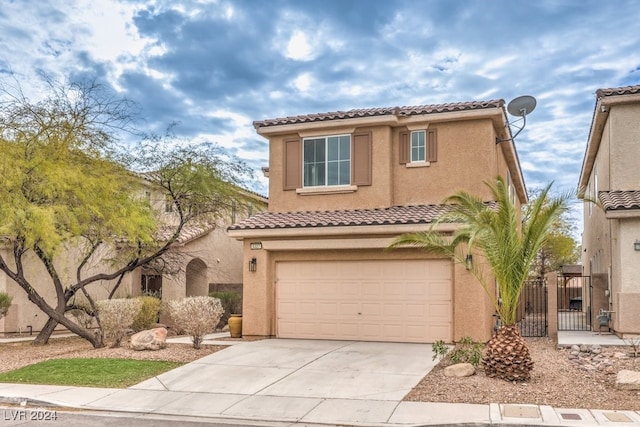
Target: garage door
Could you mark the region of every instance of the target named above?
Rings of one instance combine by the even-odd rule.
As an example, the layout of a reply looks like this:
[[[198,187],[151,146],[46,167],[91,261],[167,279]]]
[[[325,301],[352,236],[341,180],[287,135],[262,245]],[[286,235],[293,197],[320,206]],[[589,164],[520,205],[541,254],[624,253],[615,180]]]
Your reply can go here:
[[[382,261],[329,261],[307,262],[279,262],[276,269],[277,277],[276,295],[277,305],[277,335],[283,338],[300,338],[429,343],[441,339],[450,342],[452,335],[451,262],[441,260],[386,260]]]

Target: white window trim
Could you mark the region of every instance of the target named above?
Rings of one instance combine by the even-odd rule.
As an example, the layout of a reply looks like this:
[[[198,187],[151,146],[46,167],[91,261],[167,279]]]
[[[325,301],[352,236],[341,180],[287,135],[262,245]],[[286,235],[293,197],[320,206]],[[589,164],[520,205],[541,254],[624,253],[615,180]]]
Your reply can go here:
[[[305,187],[296,189],[296,193],[302,195],[327,194],[336,194],[351,193],[357,191],[358,187],[355,185],[337,185],[333,186],[317,186]]]
[[[431,164],[431,162],[423,161],[419,162],[411,162],[406,164],[405,167],[408,168],[414,168],[429,167]]]
[[[340,134],[324,135],[311,136],[302,139],[302,164],[301,168],[302,172],[302,188],[295,190],[298,194],[318,192],[323,193],[327,193],[334,192],[333,189],[338,189],[338,192],[343,192],[338,187],[357,187],[350,184],[346,185],[343,184],[331,185],[305,186],[304,181],[305,164],[304,161],[304,144],[306,140],[319,139],[325,139],[325,144],[327,143],[329,138],[336,137],[342,137],[346,136],[349,137],[349,144],[350,156],[349,160],[350,166],[350,171],[349,182],[351,182],[353,169],[353,139],[351,134],[345,133]],[[307,191],[310,189],[329,189],[325,191]],[[329,161],[325,160],[325,172],[328,162]],[[327,172],[325,174],[325,181],[328,176]],[[326,146],[325,151],[326,153]]]
[[[427,155],[428,143],[427,139],[428,137],[426,129],[420,129],[418,130],[414,130],[410,131],[409,138],[409,154],[410,162],[407,164],[418,164],[421,166],[425,166],[425,163],[430,163],[426,161]],[[417,133],[422,133],[424,136],[424,160],[413,160],[413,135]]]

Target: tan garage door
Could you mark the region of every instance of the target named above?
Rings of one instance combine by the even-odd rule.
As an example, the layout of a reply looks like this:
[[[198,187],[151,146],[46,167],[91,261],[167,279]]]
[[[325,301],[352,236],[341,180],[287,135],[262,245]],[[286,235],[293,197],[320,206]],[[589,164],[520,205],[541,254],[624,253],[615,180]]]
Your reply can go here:
[[[441,339],[450,342],[452,333],[451,262],[439,260],[388,260],[384,261],[329,261],[307,262],[277,262],[277,334],[283,338],[300,338],[429,343]]]

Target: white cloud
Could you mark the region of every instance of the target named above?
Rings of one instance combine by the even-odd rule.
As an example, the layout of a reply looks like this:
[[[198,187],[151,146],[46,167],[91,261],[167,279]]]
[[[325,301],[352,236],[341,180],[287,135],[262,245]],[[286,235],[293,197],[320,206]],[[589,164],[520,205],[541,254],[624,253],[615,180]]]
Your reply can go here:
[[[308,61],[313,59],[313,49],[309,42],[305,33],[297,29],[291,36],[287,45],[287,48],[285,52],[285,56],[291,59],[302,61]]]

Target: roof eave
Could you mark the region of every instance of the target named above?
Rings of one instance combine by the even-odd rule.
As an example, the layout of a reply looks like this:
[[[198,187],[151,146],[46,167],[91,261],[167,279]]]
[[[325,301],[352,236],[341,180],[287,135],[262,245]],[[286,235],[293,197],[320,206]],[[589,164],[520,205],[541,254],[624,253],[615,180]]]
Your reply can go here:
[[[405,115],[399,114],[389,114],[364,117],[310,121],[295,123],[264,126],[260,126],[256,128],[258,134],[265,136],[303,132],[307,132],[311,130],[319,130],[353,126],[353,127],[372,126],[400,126],[409,125],[418,122],[446,122],[460,120],[473,120],[483,118],[492,118],[496,124],[500,122],[500,116],[503,115],[504,107],[485,107],[487,108],[447,112],[435,112],[420,114]]]
[[[430,226],[430,223],[418,223],[414,224],[365,225],[351,226],[332,226],[310,227],[267,228],[239,229],[228,229],[227,232],[229,236],[238,240],[264,238],[278,238],[334,236],[342,236],[345,238],[369,235],[398,235],[411,232],[424,231]],[[440,224],[434,229],[440,232],[451,232],[456,230],[460,224]]]

